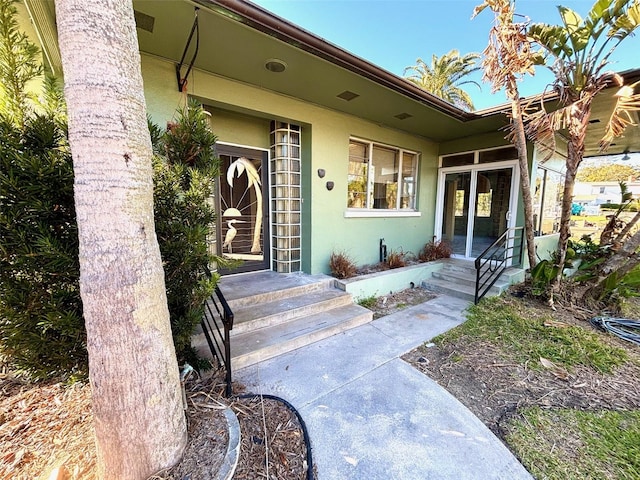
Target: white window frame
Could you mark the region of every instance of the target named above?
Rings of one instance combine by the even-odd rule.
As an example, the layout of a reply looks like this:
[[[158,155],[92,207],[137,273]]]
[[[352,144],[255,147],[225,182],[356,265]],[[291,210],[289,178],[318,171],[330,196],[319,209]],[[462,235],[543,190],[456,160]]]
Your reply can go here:
[[[368,158],[367,161],[367,189],[365,193],[365,198],[368,205],[364,208],[351,208],[347,207],[344,213],[344,218],[383,217],[420,217],[421,213],[417,208],[418,180],[420,160],[420,153],[413,150],[403,148],[357,137],[351,136],[349,139],[349,145],[353,142],[367,145]],[[396,208],[390,209],[386,209],[372,208],[372,196],[369,191],[373,182],[371,178],[374,170],[372,167],[373,163],[373,153],[374,147],[378,147],[393,150],[395,151],[398,157],[398,178],[397,182],[398,188],[398,193],[396,196]],[[415,157],[413,204],[414,208],[400,208],[401,201],[402,197],[401,193],[403,184],[402,173],[403,162],[405,153]]]

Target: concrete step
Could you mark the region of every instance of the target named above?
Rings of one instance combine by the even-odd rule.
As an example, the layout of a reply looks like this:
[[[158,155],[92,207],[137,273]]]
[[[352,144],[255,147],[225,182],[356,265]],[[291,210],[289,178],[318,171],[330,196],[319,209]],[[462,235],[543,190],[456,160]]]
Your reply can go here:
[[[475,298],[475,284],[472,286],[461,283],[452,282],[435,278],[432,278],[423,282],[422,286],[427,289],[435,292],[447,294],[467,301],[474,302]],[[494,285],[491,287],[486,295],[491,296],[499,295],[502,290]]]
[[[279,274],[271,271],[249,273],[222,277],[219,286],[233,312],[243,307],[252,306],[279,299],[302,295],[306,293],[333,288],[335,279],[326,275]]]
[[[433,272],[432,276],[433,278],[447,282],[453,285],[463,285],[475,288],[476,282],[476,276],[475,269],[473,273],[452,271],[444,269],[437,272]],[[503,274],[496,282],[494,285],[502,289],[506,289],[509,285],[508,277],[507,279]]]
[[[351,304],[300,318],[276,325],[244,333],[233,337],[231,341],[232,361],[232,366],[234,370],[245,367],[296,349],[369,322],[373,316],[372,312],[358,305]]]
[[[248,306],[239,307],[234,310],[234,327],[231,333],[232,344],[236,336],[251,331],[277,325],[301,317],[307,317],[320,312],[351,304],[353,300],[350,294],[336,289],[314,289],[295,296],[289,294],[271,301],[261,302]]]

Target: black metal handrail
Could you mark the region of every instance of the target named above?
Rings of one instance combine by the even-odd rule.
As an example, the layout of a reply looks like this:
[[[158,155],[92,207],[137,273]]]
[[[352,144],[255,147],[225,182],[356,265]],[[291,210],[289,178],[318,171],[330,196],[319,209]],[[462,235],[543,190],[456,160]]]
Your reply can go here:
[[[491,287],[492,287],[508,266],[516,266],[521,265],[524,239],[524,227],[514,227],[506,230],[486,249],[476,258],[475,263],[476,272],[475,305],[481,300]]]
[[[220,366],[225,369],[225,380],[226,384],[225,391],[226,396],[230,398],[232,391],[232,376],[230,342],[230,332],[233,328],[234,315],[220,289],[216,286],[213,294],[209,297],[205,303],[205,309],[203,318],[201,322],[202,329],[213,357],[217,360]]]

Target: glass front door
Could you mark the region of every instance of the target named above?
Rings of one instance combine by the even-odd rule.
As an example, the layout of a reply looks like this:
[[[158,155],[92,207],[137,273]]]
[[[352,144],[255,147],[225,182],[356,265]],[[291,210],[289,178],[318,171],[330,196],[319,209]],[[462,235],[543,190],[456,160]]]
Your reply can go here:
[[[441,171],[439,204],[441,208],[435,230],[440,233],[439,238],[451,244],[455,257],[476,258],[488,247],[508,228],[512,227],[515,215],[510,214],[515,210],[514,193],[514,166],[510,165],[499,168],[488,168],[484,165],[475,167],[464,168],[458,167]]]
[[[477,257],[498,238],[508,228],[510,217],[510,203],[512,180],[512,168],[503,168],[505,169],[477,171],[475,202],[475,212],[473,224],[473,234],[471,244],[471,257]]]
[[[471,172],[459,172],[446,174],[444,191],[443,226],[441,239],[450,244],[455,255],[466,256],[468,226],[471,177]]]

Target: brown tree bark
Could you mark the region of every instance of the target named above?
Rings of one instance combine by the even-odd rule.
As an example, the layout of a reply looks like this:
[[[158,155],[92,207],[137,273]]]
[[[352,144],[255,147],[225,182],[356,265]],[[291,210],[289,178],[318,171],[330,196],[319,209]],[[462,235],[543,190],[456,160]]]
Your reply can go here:
[[[513,142],[518,152],[518,157],[520,172],[520,185],[523,201],[525,222],[524,231],[527,248],[527,252],[529,263],[529,268],[532,269],[537,264],[534,237],[533,212],[528,160],[527,155],[527,147],[522,114],[522,106],[519,99],[515,98],[512,102]]]
[[[116,0],[94,2],[83,0],[58,0],[56,4],[59,43],[62,56],[69,123],[69,138],[74,163],[75,181],[74,185],[80,247],[80,287],[86,324],[99,476],[105,479],[145,479],[160,469],[171,466],[179,460],[186,442],[186,426],[182,405],[178,368],[171,334],[162,266],[154,228],[153,209],[152,152],[147,123],[137,39],[132,4]]]
[[[556,283],[560,281],[563,274],[569,237],[571,236],[570,227],[572,208],[574,186],[578,168],[583,159],[585,144],[586,131],[591,110],[591,100],[584,100],[581,102],[575,102],[572,108],[572,116],[569,129],[570,139],[568,143],[568,147],[566,163],[565,180],[561,208],[561,212],[558,247],[559,265],[560,267]]]

